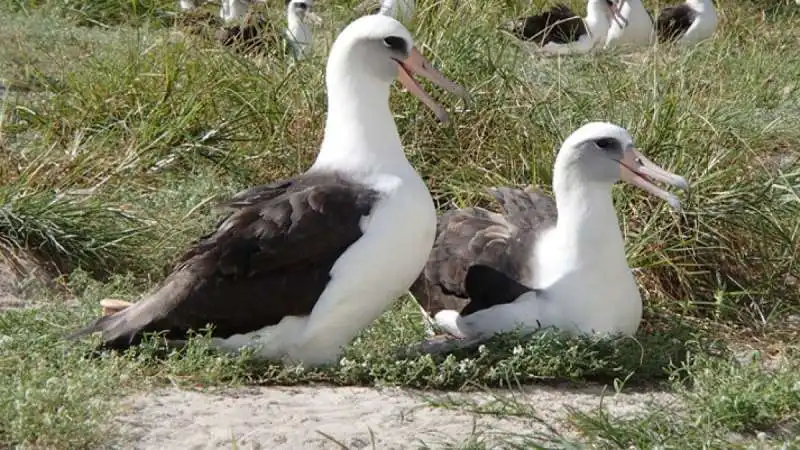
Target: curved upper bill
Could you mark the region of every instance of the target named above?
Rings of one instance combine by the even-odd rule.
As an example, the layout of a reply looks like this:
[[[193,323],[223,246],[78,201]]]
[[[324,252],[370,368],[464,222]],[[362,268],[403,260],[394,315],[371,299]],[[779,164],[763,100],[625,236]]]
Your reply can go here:
[[[625,181],[637,186],[662,199],[668,202],[673,209],[681,211],[680,200],[674,195],[669,193],[653,184],[652,181],[659,181],[676,187],[686,191],[689,191],[689,185],[683,177],[672,173],[665,170],[649,160],[636,149],[632,147],[630,147],[623,151],[623,158],[619,161],[621,166],[621,178]]]
[[[441,73],[433,67],[427,59],[423,57],[416,47],[412,47],[409,55],[404,61],[398,61],[398,77],[402,85],[410,92],[416,96],[435,113],[438,119],[445,124],[448,120],[448,114],[444,107],[431,98],[428,93],[424,91],[417,81],[413,78],[413,74],[418,74],[446,90],[461,97],[468,103],[471,101],[467,90],[456,83],[448,79]]]

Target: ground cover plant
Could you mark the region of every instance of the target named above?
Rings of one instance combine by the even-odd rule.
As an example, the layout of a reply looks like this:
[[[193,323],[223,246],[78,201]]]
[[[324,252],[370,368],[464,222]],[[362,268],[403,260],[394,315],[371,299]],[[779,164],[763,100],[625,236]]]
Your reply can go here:
[[[555,149],[570,132],[588,120],[606,120],[627,126],[647,156],[689,180],[693,188],[682,215],[630,188],[616,188],[615,201],[626,238],[627,251],[643,291],[647,316],[636,339],[604,341],[563,337],[551,330],[532,340],[511,335],[498,337],[478,351],[439,358],[418,355],[407,349],[424,335],[417,309],[406,297],[354,342],[336,367],[308,370],[252,362],[247,355],[227,356],[212,352],[201,335],[180,353],[160,354],[156,337],[136,353],[87,358],[91,340],[72,346],[61,337],[98,313],[97,301],[108,296],[133,300],[159,282],[184,247],[214,223],[214,202],[250,185],[294,174],[308,167],[320,142],[325,111],[323,74],[326,52],[336,33],[355,16],[352,2],[317,2],[324,23],[315,30],[314,55],[298,65],[273,56],[259,61],[234,55],[204,39],[183,34],[175,24],[176,3],[169,0],[105,1],[13,0],[0,4],[0,97],[0,260],[15,269],[23,259],[45,269],[48,279],[26,289],[34,306],[0,313],[0,447],[81,448],[101,446],[110,439],[109,419],[120,394],[171,383],[191,385],[289,384],[394,385],[428,389],[465,390],[539,382],[604,383],[620,389],[655,388],[676,392],[681,408],[654,408],[646,415],[622,419],[601,412],[576,412],[569,417],[581,440],[603,448],[715,448],[757,445],[800,448],[800,359],[797,346],[800,338],[800,225],[800,85],[800,12],[793,1],[720,1],[721,24],[713,41],[681,51],[661,46],[632,54],[608,53],[556,60],[533,59],[499,28],[506,19],[535,10],[546,2],[422,1],[412,32],[420,48],[445,74],[470,89],[475,103],[468,111],[456,103],[450,124],[442,127],[413,97],[393,92],[391,103],[407,154],[428,184],[440,210],[476,204],[491,206],[486,186],[550,184]],[[525,449],[552,442],[566,447],[573,437],[521,435],[514,442]],[[535,416],[535,406],[519,402],[479,413]],[[477,448],[491,446],[479,433],[454,447]],[[742,348],[759,350],[762,359],[742,361]],[[764,368],[769,356],[783,361],[778,367]],[[442,407],[472,408],[462,403]]]

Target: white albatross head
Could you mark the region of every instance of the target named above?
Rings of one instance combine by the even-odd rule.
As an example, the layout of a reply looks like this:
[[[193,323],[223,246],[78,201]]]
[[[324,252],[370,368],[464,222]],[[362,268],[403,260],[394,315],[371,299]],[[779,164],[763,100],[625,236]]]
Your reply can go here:
[[[286,3],[287,7],[287,15],[291,18],[295,17],[300,20],[305,20],[306,14],[310,11],[313,4],[313,0],[291,0]]]
[[[609,27],[612,21],[616,23],[620,28],[624,28],[628,26],[628,19],[622,15],[622,6],[627,0],[603,0],[602,5],[597,8],[603,12],[608,19]],[[590,4],[593,0],[589,0]]]
[[[382,15],[368,15],[351,22],[339,35],[333,44],[328,59],[326,75],[327,87],[329,91],[338,89],[343,81],[358,82],[375,85],[382,89],[385,83],[387,94],[389,86],[397,77],[406,89],[417,97],[434,112],[440,121],[447,122],[448,116],[444,108],[430,97],[413,78],[413,74],[418,74],[441,87],[467,100],[469,96],[466,90],[440,73],[417,49],[409,32],[398,20]]]
[[[689,185],[684,178],[665,170],[649,160],[634,146],[633,139],[626,129],[614,124],[603,122],[591,122],[581,127],[570,135],[564,142],[557,157],[556,167],[565,170],[576,171],[579,178],[591,182],[611,185],[622,180],[640,188],[666,201],[675,210],[681,211],[680,200],[674,195],[656,186],[653,182],[659,181],[686,191],[690,190]]]

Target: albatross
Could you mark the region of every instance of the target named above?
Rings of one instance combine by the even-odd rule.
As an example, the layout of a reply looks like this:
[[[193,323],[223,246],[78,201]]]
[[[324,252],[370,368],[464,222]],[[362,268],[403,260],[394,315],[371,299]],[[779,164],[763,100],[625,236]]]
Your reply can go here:
[[[234,22],[243,19],[249,10],[251,4],[259,0],[221,0],[220,9],[220,16],[226,24]]]
[[[684,3],[663,8],[660,12],[656,22],[656,27],[658,34],[659,40],[666,42],[675,42],[679,44],[694,44],[711,37],[716,29],[718,20],[716,11],[711,0],[686,0]]]
[[[437,214],[427,187],[405,156],[389,106],[389,88],[395,77],[445,121],[448,113],[413,80],[414,72],[449,91],[468,99],[467,91],[438,72],[418,51],[407,28],[392,18],[380,15],[361,17],[347,26],[333,43],[326,66],[327,115],[322,144],[316,160],[307,171],[294,177],[244,190],[225,203],[229,211],[212,233],[203,237],[186,251],[159,289],[136,304],[118,306],[70,336],[74,339],[95,332],[102,332],[101,349],[123,349],[139,344],[145,332],[164,332],[168,341],[184,342],[190,330],[198,330],[210,324],[213,346],[232,351],[252,345],[257,357],[313,366],[337,361],[342,349],[358,332],[372,323],[396,298],[404,294],[425,265],[434,240]]]
[[[580,17],[566,6],[560,5],[538,15],[530,16],[514,20],[506,24],[506,28],[519,38],[534,43],[541,47],[538,52],[549,55],[560,55],[586,53],[592,50],[599,43],[604,42],[611,20],[617,15],[614,0],[587,0],[587,14],[585,18]]]
[[[644,6],[640,0],[615,0],[617,3],[616,14],[616,18],[612,21],[605,40],[604,48],[623,47],[636,48],[650,45],[654,42],[656,34],[653,23],[653,19],[649,12]]]
[[[415,0],[380,0],[379,6],[375,0],[364,0],[353,9],[370,14],[376,14],[385,15],[394,18],[407,26],[412,21],[416,8]]]
[[[565,140],[556,158],[553,176],[554,199],[535,189],[522,190],[507,188],[494,189],[493,193],[503,206],[504,213],[498,214],[477,207],[451,211],[440,218],[436,240],[426,267],[410,290],[422,308],[447,333],[466,340],[483,339],[495,333],[521,328],[526,332],[552,326],[570,333],[635,334],[641,320],[642,302],[637,285],[626,260],[623,238],[612,202],[612,185],[622,179],[664,200],[675,209],[680,209],[680,199],[653,184],[656,180],[688,191],[688,185],[684,178],[664,170],[647,159],[636,147],[628,131],[612,123],[592,122],[581,127]]]
[[[312,30],[306,22],[306,16],[310,11],[312,0],[289,0],[287,3],[287,27],[284,33],[288,50],[295,60],[299,60],[304,59],[308,52],[312,41]]]
[[[282,33],[278,33],[277,29],[270,26],[270,22],[260,13],[247,10],[240,23],[224,26],[215,32],[215,38],[220,44],[233,48],[244,53],[265,54],[271,46],[275,49],[282,48],[296,60],[304,59],[308,52],[312,38],[312,30],[306,22],[311,19],[313,0],[287,0],[286,5],[287,26]]]
[[[388,15],[405,24],[411,23],[415,10],[415,0],[382,0],[381,5],[377,13],[378,14]]]

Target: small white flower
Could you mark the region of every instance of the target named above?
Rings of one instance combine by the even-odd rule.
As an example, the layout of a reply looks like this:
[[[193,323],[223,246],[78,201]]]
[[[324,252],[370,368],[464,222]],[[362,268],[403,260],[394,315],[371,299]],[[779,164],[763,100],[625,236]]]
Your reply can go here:
[[[518,345],[513,348],[513,355],[522,355],[524,352],[524,350],[522,346],[520,345]]]
[[[488,351],[485,345],[481,344],[478,348],[478,350],[479,354],[483,354],[488,352]]]

